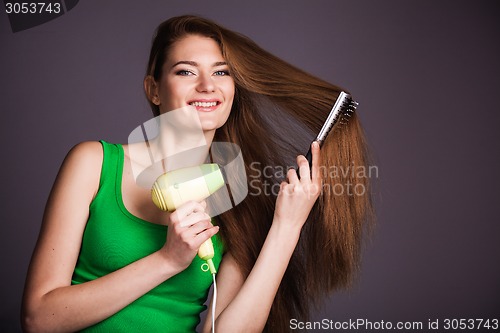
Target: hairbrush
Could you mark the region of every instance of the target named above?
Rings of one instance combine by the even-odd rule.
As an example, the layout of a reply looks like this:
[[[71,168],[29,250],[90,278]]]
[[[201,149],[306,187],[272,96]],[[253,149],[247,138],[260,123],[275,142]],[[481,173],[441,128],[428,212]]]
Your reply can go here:
[[[328,135],[335,126],[345,126],[348,122],[359,104],[355,101],[353,99],[351,95],[347,93],[342,91],[339,95],[327,118],[317,136],[314,141],[318,142],[321,148]],[[311,146],[305,156],[309,163],[310,169],[312,166],[312,159]]]

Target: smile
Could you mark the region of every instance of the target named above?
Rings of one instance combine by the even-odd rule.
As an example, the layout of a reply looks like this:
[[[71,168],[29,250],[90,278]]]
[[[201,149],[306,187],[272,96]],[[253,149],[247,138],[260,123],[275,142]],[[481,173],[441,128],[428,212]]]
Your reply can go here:
[[[201,100],[197,100],[189,101],[188,104],[195,107],[197,111],[202,112],[210,112],[214,111],[219,108],[222,102],[216,99],[199,99]]]
[[[189,103],[189,104],[196,107],[202,107],[206,108],[209,107],[213,107],[217,105],[219,103],[215,101],[211,102],[200,102],[196,101]]]

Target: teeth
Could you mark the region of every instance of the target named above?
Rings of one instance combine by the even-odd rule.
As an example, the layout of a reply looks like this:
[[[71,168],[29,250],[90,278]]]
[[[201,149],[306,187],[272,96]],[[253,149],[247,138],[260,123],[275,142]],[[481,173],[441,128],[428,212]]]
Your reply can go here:
[[[217,105],[217,102],[193,102],[189,104],[196,107],[212,107]]]

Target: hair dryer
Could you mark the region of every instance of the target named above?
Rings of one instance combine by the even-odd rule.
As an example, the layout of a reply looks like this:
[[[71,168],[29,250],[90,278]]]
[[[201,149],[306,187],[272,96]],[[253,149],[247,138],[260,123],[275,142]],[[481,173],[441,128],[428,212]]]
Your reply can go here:
[[[221,170],[217,164],[203,164],[198,166],[182,168],[167,172],[157,178],[151,189],[153,203],[162,210],[171,212],[184,203],[191,200],[196,201],[200,201],[205,199],[220,188],[225,184]],[[214,249],[211,239],[207,239],[201,246],[198,251],[199,257],[207,262],[210,272],[215,275],[216,270],[212,260],[214,256]]]

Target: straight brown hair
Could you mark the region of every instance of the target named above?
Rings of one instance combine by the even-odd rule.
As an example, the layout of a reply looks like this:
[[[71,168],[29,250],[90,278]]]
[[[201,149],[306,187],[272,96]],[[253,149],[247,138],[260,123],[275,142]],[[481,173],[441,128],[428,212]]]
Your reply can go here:
[[[277,192],[269,191],[269,185],[279,184],[283,178],[277,174],[270,176],[262,170],[267,167],[276,170],[280,166],[289,166],[293,164],[297,155],[305,153],[314,136],[318,132],[342,89],[302,71],[264,50],[247,37],[227,29],[209,20],[194,16],[182,16],[169,19],[158,27],[153,43],[146,73],[159,82],[161,75],[161,68],[167,57],[170,46],[187,35],[200,35],[214,39],[220,46],[223,56],[227,62],[236,87],[235,96],[231,113],[226,123],[216,131],[214,140],[235,143],[241,148],[248,179],[252,181],[252,188],[262,190],[247,196],[239,205],[217,217],[226,251],[231,253],[245,276],[249,274],[259,254],[272,222]],[[367,147],[358,117],[355,112],[348,123],[331,133],[322,148],[323,191],[313,208],[302,230],[301,236],[277,293],[265,328],[266,332],[289,332],[289,319],[307,320],[312,306],[317,305],[331,292],[350,285],[359,267],[364,225],[373,220],[373,213],[369,178],[351,170],[368,170],[369,166]],[[345,188],[348,183],[353,188],[363,188],[363,193],[349,193]],[[150,102],[154,116],[159,115],[159,107]],[[333,190],[340,185],[344,187],[342,193]],[[292,133],[291,128],[302,132]]]

